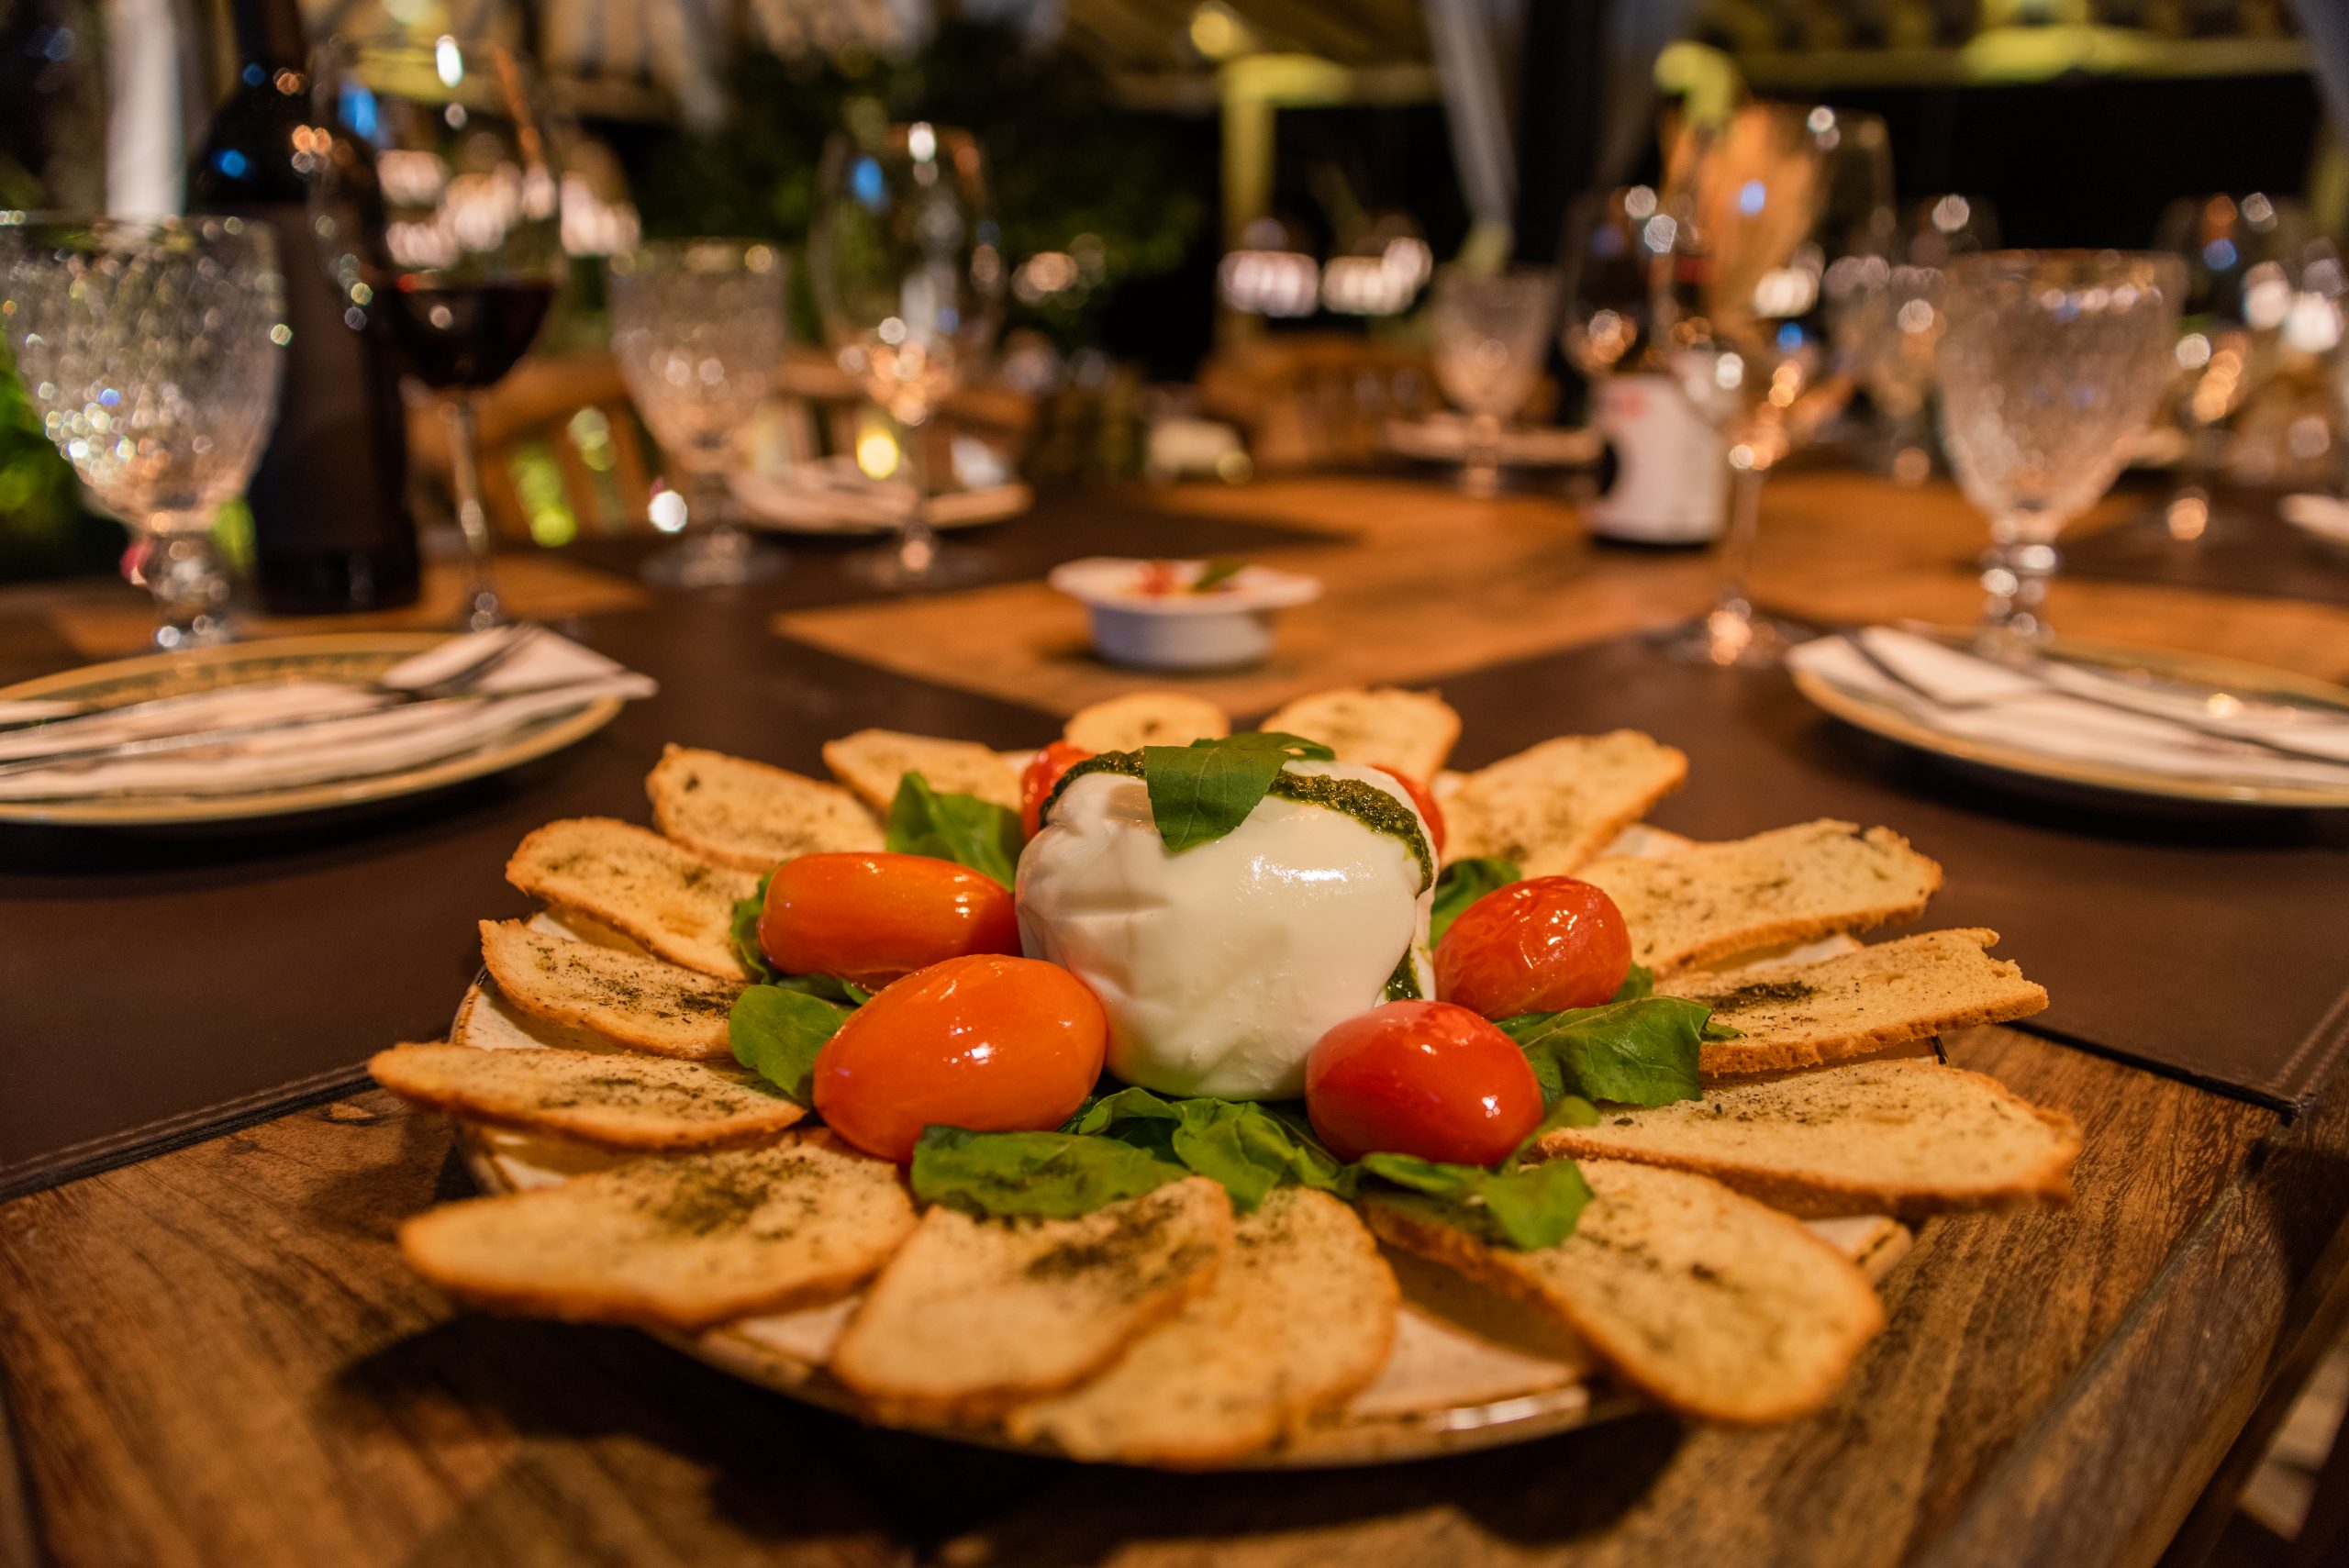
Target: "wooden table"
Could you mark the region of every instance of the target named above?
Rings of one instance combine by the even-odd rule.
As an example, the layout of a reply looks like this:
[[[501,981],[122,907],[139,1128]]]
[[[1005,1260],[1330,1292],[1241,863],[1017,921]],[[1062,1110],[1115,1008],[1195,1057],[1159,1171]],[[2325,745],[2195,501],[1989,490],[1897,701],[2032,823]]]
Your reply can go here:
[[[0,1207],[0,1564],[761,1563],[1408,1565],[2153,1563],[2193,1514],[2182,1562],[2219,1513],[2192,1514],[2210,1479],[2254,1452],[2277,1388],[2335,1315],[2349,1195],[2349,1084],[2296,1120],[2005,1028],[1954,1036],[1951,1055],[2079,1118],[2087,1136],[2073,1211],[1936,1220],[1885,1285],[1890,1325],[1827,1412],[1765,1432],[1695,1429],[1653,1416],[1482,1455],[1362,1472],[1181,1478],[996,1455],[861,1428],[735,1383],[637,1334],[462,1314],[399,1265],[391,1239],[400,1218],[464,1189],[446,1123],[372,1091],[333,1099]],[[544,817],[586,809],[641,816],[630,791],[659,739],[714,740],[749,706],[790,734],[764,750],[788,762],[886,696],[899,723],[1024,741],[1052,731],[1048,715],[918,684],[767,636],[766,617],[838,596],[829,568],[803,566],[785,590],[616,611],[596,639],[660,668],[669,690],[551,774],[452,807],[450,824],[354,828],[335,851],[345,869],[234,866],[258,886],[342,874],[417,921],[376,955],[420,993],[408,999],[335,984],[346,951],[284,973],[319,1023],[381,1041],[445,1012],[468,961],[465,922],[412,885],[483,859],[451,897],[465,914],[498,914],[490,847]],[[1776,484],[1760,582],[1765,598],[1812,613],[1965,615],[1973,524],[1952,503],[1824,474]],[[1540,528],[1579,562],[1556,609],[1595,635],[1696,608],[1709,575],[1701,560],[1590,553],[1545,502],[1467,505],[1418,487],[1333,479],[1170,497],[1171,503],[1360,534],[1381,509],[1476,540]],[[2349,668],[2349,610],[2085,583],[2058,588],[2054,614],[2070,630],[2202,647],[2337,677]],[[40,918],[125,933],[124,983],[138,984],[139,884],[84,883],[63,867]],[[42,616],[52,591],[0,597],[0,661],[29,667],[70,656]],[[95,1045],[55,1024],[35,1043],[0,1034],[0,1070]],[[1323,553],[1330,573],[1373,570],[1375,542]],[[218,990],[145,1005],[234,1013],[240,997]],[[25,932],[33,905],[0,902],[0,925]],[[228,938],[199,929],[179,938],[222,958]],[[1460,625],[1478,617],[1473,588],[1453,585]]]

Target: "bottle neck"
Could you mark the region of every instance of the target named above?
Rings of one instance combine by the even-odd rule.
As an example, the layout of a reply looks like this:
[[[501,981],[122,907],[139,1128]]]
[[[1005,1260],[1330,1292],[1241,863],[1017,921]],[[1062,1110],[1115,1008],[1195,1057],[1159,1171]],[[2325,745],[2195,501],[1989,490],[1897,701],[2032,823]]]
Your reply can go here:
[[[305,71],[307,52],[297,0],[233,0],[231,10],[239,65],[239,85],[262,85],[281,71]],[[261,80],[254,80],[257,67]]]

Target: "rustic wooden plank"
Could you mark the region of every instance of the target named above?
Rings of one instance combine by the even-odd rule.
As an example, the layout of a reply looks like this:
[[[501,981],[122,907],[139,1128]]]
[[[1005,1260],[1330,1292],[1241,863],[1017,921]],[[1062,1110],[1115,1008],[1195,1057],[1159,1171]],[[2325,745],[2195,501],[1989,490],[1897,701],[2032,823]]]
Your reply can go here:
[[[445,1123],[366,1095],[0,1207],[0,1357],[45,1547],[58,1563],[534,1562],[538,1561],[879,1562],[911,1550],[943,1563],[1525,1564],[1788,1560],[1828,1565],[1910,1561],[1998,1518],[1976,1500],[2026,1462],[2088,1540],[2123,1539],[2147,1513],[2154,1465],[2075,1487],[2096,1465],[2094,1407],[2116,1337],[2159,1309],[2204,1325],[2233,1309],[2206,1284],[2180,1292],[2173,1260],[2225,1201],[2244,1207],[2241,1175],[2273,1118],[2265,1112],[2006,1029],[1961,1039],[1958,1056],[2082,1118],[2089,1136],[2075,1211],[1936,1221],[1887,1286],[1893,1324],[1836,1405],[1818,1418],[1763,1433],[1694,1429],[1650,1417],[1496,1453],[1375,1471],[1181,1479],[1009,1459],[862,1429],[733,1383],[634,1334],[457,1315],[401,1267],[389,1240],[397,1219],[455,1190]],[[2174,1471],[2199,1461],[2184,1413],[2132,1431]],[[2339,1218],[2332,1190],[2313,1189],[2295,1226],[2318,1229]],[[2288,1281],[2312,1260],[2283,1247],[2265,1272]]]

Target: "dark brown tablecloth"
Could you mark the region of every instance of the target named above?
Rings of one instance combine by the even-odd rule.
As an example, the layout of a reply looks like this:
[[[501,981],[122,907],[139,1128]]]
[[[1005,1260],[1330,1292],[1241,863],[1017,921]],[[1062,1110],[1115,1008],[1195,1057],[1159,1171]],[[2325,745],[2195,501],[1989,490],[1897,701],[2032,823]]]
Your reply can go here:
[[[1945,866],[1948,881],[1918,929],[1983,926],[2002,933],[1999,951],[2050,990],[2052,1007],[2024,1027],[2279,1107],[2304,1104],[2349,1045],[2349,813],[2151,812],[2106,797],[2046,798],[1960,773],[1833,722],[1804,701],[1782,674],[1690,668],[1664,662],[1632,639],[1453,679],[1443,690],[1464,716],[1459,765],[1475,766],[1559,732],[1640,727],[1687,751],[1689,782],[1653,814],[1657,825],[1714,840],[1825,816],[1893,827]]]
[[[2273,495],[2221,492],[2203,534],[2190,541],[2175,539],[2159,510],[2065,545],[2064,572],[2079,577],[2148,583],[2215,592],[2301,598],[2349,605],[2349,546],[2328,542],[2290,525],[2278,515]]]

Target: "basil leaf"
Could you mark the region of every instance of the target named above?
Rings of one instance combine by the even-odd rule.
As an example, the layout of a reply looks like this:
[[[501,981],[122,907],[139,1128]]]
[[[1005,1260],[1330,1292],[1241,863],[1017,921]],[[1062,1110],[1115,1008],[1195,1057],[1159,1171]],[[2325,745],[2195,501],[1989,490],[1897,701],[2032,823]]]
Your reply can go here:
[[[1237,828],[1269,791],[1286,761],[1333,759],[1329,747],[1287,733],[1245,732],[1219,740],[1203,740],[1186,747],[1148,746],[1141,749],[1141,766],[1155,824],[1167,849],[1174,853],[1220,838]]]
[[[913,1194],[924,1203],[940,1203],[981,1218],[1071,1218],[1088,1214],[1110,1203],[1140,1195],[1186,1174],[1185,1168],[1116,1139],[1077,1136],[1063,1132],[974,1132],[941,1126],[927,1127],[916,1145],[909,1173]]]
[[[1698,1046],[1706,1032],[1710,1012],[1702,1004],[1675,997],[1650,996],[1590,1008],[1522,1015],[1496,1021],[1526,1053],[1548,1103],[1569,1092],[1591,1099],[1651,1106],[1700,1097]]]
[[[1097,1134],[1132,1144],[1223,1184],[1240,1212],[1252,1212],[1277,1185],[1294,1183],[1347,1195],[1353,1186],[1353,1174],[1310,1137],[1258,1104],[1202,1097],[1170,1099],[1141,1088],[1127,1088],[1093,1103],[1064,1126],[1064,1130],[1078,1135]]]
[[[1653,971],[1645,966],[1634,963],[1630,966],[1625,978],[1612,1000],[1618,1002],[1640,999],[1653,995],[1654,980]]]
[[[756,1072],[801,1106],[812,1106],[812,1073],[819,1051],[849,1017],[849,1009],[802,990],[778,985],[752,985],[740,994],[729,1013],[728,1033],[734,1056],[743,1065]]]
[[[921,773],[908,772],[902,776],[889,813],[884,846],[890,851],[921,855],[950,861],[980,872],[1008,887],[1013,885],[1023,837],[1018,812],[972,795],[934,791]]]
[[[1543,1135],[1556,1129],[1566,1127],[1588,1127],[1597,1125],[1600,1118],[1598,1109],[1591,1102],[1576,1095],[1562,1095],[1546,1113],[1532,1132],[1521,1140],[1503,1165],[1514,1165],[1525,1161],[1528,1155],[1536,1150]]]
[[[1246,562],[1234,560],[1217,560],[1208,562],[1198,577],[1190,584],[1189,592],[1196,594],[1208,593],[1246,569]]]
[[[1521,870],[1515,862],[1500,857],[1472,857],[1451,862],[1442,869],[1435,886],[1431,916],[1430,944],[1440,942],[1453,921],[1475,901],[1502,887],[1523,879]]]
[[[771,870],[761,878],[756,893],[752,897],[738,900],[733,906],[729,921],[729,940],[736,955],[754,978],[763,982],[776,979],[776,972],[767,960],[758,941],[757,927],[774,871]]]
[[[1421,1195],[1388,1200],[1440,1219],[1490,1242],[1528,1251],[1554,1246],[1571,1235],[1592,1192],[1573,1161],[1555,1160],[1497,1173],[1479,1167],[1442,1163],[1395,1153],[1375,1153],[1364,1156],[1360,1168]]]

